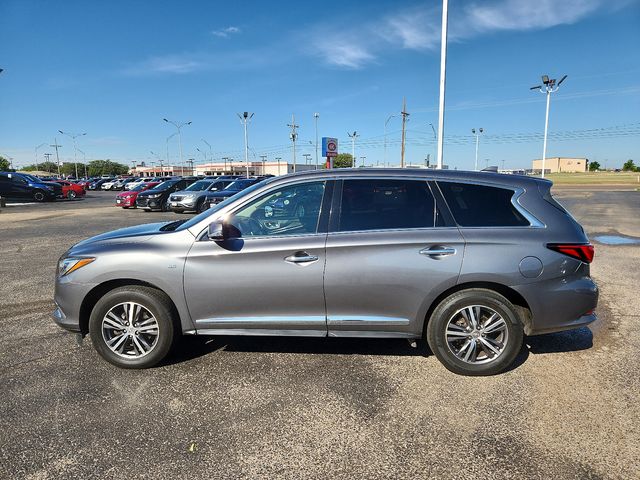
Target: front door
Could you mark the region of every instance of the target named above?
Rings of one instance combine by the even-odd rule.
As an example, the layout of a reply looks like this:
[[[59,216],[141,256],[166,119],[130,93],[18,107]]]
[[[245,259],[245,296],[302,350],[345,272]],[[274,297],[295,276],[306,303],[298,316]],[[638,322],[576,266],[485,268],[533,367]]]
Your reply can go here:
[[[447,212],[437,206],[428,181],[413,179],[369,179],[344,179],[341,195],[336,197],[339,215],[332,223],[327,242],[327,258],[325,281],[328,329],[329,336],[415,337],[422,335],[422,328],[429,306],[439,293],[456,284],[460,272],[464,249],[464,241],[457,227],[450,225]]]
[[[227,240],[216,242],[204,238],[195,242],[187,258],[184,277],[185,294],[198,333],[327,336],[323,283],[325,261],[326,223],[331,192],[331,182],[319,181],[308,181],[276,188],[241,206],[226,217],[225,228],[231,237]]]

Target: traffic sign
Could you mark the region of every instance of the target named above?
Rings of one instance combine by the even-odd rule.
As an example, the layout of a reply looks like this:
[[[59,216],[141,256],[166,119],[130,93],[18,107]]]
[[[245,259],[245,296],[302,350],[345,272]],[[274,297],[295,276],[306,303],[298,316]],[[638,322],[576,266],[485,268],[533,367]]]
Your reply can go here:
[[[326,137],[322,137],[322,156],[327,158],[334,157],[338,155],[338,141],[336,138]]]

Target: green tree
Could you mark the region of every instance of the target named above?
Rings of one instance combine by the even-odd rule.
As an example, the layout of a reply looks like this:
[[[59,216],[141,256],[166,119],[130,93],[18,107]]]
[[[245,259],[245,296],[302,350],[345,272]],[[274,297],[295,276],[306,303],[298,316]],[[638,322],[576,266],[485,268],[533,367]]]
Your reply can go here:
[[[333,164],[334,168],[348,168],[353,167],[353,158],[351,154],[347,153],[341,153],[334,157]]]
[[[88,163],[88,176],[113,175],[119,175],[128,173],[129,169],[127,166],[110,160],[93,160]]]
[[[24,171],[43,171],[51,173],[57,173],[57,164],[53,162],[49,162],[45,161],[45,162],[40,163],[36,166],[35,164],[26,166],[21,169]]]
[[[633,160],[632,159],[628,159],[623,165],[622,170],[625,171],[629,171],[634,172],[632,171],[637,171],[637,167],[635,165]]]
[[[10,161],[4,157],[0,156],[0,171],[6,171],[10,169]]]
[[[599,162],[595,161],[589,163],[589,171],[596,171],[600,170],[601,166]]]

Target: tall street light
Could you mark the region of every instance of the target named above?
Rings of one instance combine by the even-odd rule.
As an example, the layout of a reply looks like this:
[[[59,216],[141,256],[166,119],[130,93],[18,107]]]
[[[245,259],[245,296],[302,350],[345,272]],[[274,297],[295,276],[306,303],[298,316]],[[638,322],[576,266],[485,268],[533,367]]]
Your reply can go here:
[[[83,156],[83,161],[85,173],[84,174],[85,178],[88,178],[87,171],[86,156],[85,152],[79,149],[76,150],[81,153]]]
[[[246,177],[249,178],[248,152],[248,124],[255,113],[246,112],[246,111],[241,114],[239,113],[237,114],[241,121],[244,127],[245,156]]]
[[[177,131],[166,138],[166,160],[168,165],[170,164],[169,155],[169,140],[175,136],[179,134],[178,133]]]
[[[355,130],[352,134],[348,132],[348,136],[351,138],[352,142],[352,167],[355,167],[355,158],[356,160],[355,153],[355,144],[356,138],[360,136]]]
[[[74,160],[75,172],[75,176],[76,180],[78,178],[77,161],[77,151],[76,138],[82,136],[86,135],[87,133],[74,134],[66,132],[59,130],[59,133],[68,136],[73,139],[74,151]]]
[[[391,114],[386,120],[384,124],[384,151],[383,166],[386,166],[387,160],[387,130],[388,122],[393,118],[397,116],[398,115],[392,114]]]
[[[448,0],[443,0],[442,17],[441,44],[440,86],[439,103],[438,128],[437,157],[437,168],[442,170],[443,164],[443,152],[444,130],[444,116],[445,96],[446,74],[447,33],[448,19]]]
[[[314,113],[315,125],[315,155],[316,171],[319,167],[319,163],[318,144],[318,121],[320,114],[318,113]]]
[[[201,141],[205,143],[208,146],[209,150],[209,154],[210,162],[213,163],[213,159],[212,148],[210,144],[204,139],[201,139]],[[193,171],[192,174],[193,176]]]
[[[474,170],[477,171],[478,169],[478,156],[479,142],[479,138],[480,136],[483,132],[484,131],[482,127],[481,127],[477,130],[474,128],[471,129],[472,134],[476,137],[475,154],[475,159]]]
[[[184,166],[183,159],[183,154],[181,138],[181,128],[184,126],[192,124],[192,122],[190,121],[179,124],[173,121],[168,120],[167,118],[163,118],[164,121],[173,125],[177,128],[177,132],[178,136],[179,144],[180,162],[182,166]],[[167,161],[169,164],[168,160]]]
[[[38,162],[38,150],[42,147],[46,145],[47,145],[46,141],[45,143],[41,143],[41,144],[35,147],[35,157],[36,171],[40,170],[39,169]]]
[[[557,92],[561,83],[568,77],[565,75],[558,81],[555,79],[550,79],[548,75],[542,75],[542,85],[531,87],[531,90],[538,90],[542,93],[546,93],[546,104],[545,125],[543,145],[542,168],[541,177],[544,178],[545,172],[546,155],[547,143],[548,125],[551,93]]]

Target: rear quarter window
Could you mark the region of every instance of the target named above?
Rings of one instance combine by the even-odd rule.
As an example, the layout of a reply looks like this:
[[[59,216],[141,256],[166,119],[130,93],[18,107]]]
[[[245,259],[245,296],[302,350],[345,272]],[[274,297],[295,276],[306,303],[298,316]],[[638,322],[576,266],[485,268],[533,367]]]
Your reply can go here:
[[[512,189],[482,185],[448,182],[437,182],[440,189],[458,225],[466,227],[472,227],[501,226],[506,227],[529,226],[530,224],[511,202],[514,193]]]

